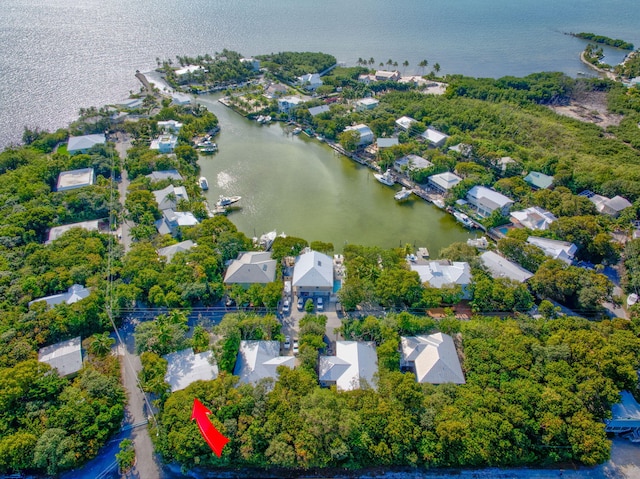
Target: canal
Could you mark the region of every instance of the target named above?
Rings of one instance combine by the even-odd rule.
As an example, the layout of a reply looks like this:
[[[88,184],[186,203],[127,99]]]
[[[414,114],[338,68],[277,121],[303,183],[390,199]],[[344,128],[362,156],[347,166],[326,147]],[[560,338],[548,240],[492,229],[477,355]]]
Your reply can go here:
[[[433,257],[443,248],[454,242],[463,241],[474,235],[463,228],[449,215],[436,207],[414,196],[412,200],[399,204],[392,198],[399,185],[394,188],[382,185],[373,176],[372,171],[335,152],[328,146],[303,134],[297,136],[289,134],[283,124],[275,122],[270,125],[262,125],[244,118],[218,102],[220,94],[197,96],[196,101],[205,106],[218,117],[222,132],[215,138],[220,150],[214,155],[200,157],[201,174],[208,178],[209,190],[206,195],[211,205],[222,195],[239,195],[243,197],[228,217],[246,236],[253,237],[273,230],[310,241],[333,242],[336,252],[340,252],[346,243],[389,248],[407,244],[417,247],[427,247]]]

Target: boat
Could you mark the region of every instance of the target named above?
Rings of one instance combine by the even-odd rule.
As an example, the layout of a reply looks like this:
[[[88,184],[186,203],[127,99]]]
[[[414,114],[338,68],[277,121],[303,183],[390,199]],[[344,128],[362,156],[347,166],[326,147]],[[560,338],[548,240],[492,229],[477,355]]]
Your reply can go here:
[[[465,214],[455,210],[453,214],[457,221],[460,222],[464,226],[469,228],[473,228],[474,224],[472,220]]]
[[[291,132],[295,135],[299,135],[302,131],[303,130],[299,127],[297,127]]]
[[[482,237],[473,239],[468,239],[467,241],[467,245],[470,246],[480,249],[486,249],[488,246],[488,242],[487,237],[483,236]]]
[[[411,195],[413,191],[404,187],[394,195],[394,199],[398,201],[404,201],[408,199]]]
[[[268,124],[272,121],[272,117],[269,115],[268,115],[264,117],[264,121],[263,122],[264,124]]]
[[[200,142],[197,146],[200,152],[205,153],[213,153],[218,151],[218,147],[217,144],[207,140],[204,141]]]
[[[221,195],[220,194],[218,202],[217,200],[216,205],[216,206],[221,207],[225,207],[235,203],[241,200],[241,196],[234,196],[228,197]]]
[[[257,117],[256,120],[259,123],[264,123],[265,119],[265,117],[261,115]]]
[[[395,182],[392,174],[390,169],[387,169],[385,173],[382,174],[378,173],[374,173],[374,176],[379,182],[388,186],[393,186]]]
[[[206,178],[207,177],[201,176],[199,179],[199,185],[201,189],[205,191],[208,190],[208,182]]]
[[[433,204],[436,206],[441,209],[445,209],[445,204],[443,200],[439,198],[437,198],[433,200]]]

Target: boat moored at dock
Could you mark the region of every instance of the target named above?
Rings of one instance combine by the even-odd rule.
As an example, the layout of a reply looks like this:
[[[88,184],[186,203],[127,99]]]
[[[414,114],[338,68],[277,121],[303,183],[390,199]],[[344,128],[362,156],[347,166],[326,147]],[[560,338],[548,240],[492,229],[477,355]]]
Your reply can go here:
[[[475,226],[474,222],[465,214],[458,211],[454,211],[453,214],[456,220],[468,228],[474,228]]]
[[[393,196],[395,200],[400,202],[405,201],[411,196],[412,192],[413,191],[404,187]]]
[[[199,179],[199,184],[200,188],[204,191],[208,190],[209,186],[208,187],[208,182],[206,178],[207,177],[201,176]]]
[[[232,196],[228,197],[223,195],[220,195],[219,199],[216,203],[216,206],[221,207],[225,207],[235,203],[241,200],[241,196]]]
[[[374,173],[374,177],[381,183],[388,186],[392,186],[395,184],[395,180],[392,173],[390,169],[386,169],[385,173],[379,174],[381,173]]]

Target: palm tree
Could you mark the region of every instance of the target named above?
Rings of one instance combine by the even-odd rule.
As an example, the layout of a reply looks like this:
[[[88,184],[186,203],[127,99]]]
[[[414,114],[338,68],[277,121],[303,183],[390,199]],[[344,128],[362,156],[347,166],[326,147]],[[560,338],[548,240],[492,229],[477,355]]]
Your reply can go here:
[[[387,61],[387,65],[391,66],[393,64],[393,60],[392,59],[388,59]]]
[[[419,67],[422,69],[424,74],[424,68],[425,70],[428,65],[428,61],[425,59],[419,63]]]
[[[375,59],[372,57],[370,57],[369,61],[368,59],[368,64],[371,65],[373,65],[375,63]]]
[[[406,59],[403,63],[403,69],[404,67],[403,74],[404,72],[405,70],[406,72],[406,69],[409,65],[408,59],[407,61]]]
[[[367,62],[361,57],[359,57],[356,63],[358,64],[356,65],[366,65]]]
[[[433,66],[433,70],[437,73],[439,72],[441,68],[439,64],[440,63],[435,63]]]
[[[111,350],[111,348],[115,342],[115,339],[110,337],[108,332],[100,334],[96,333],[91,337],[91,341],[89,347],[90,352],[95,355],[99,357],[103,357],[107,355]]]

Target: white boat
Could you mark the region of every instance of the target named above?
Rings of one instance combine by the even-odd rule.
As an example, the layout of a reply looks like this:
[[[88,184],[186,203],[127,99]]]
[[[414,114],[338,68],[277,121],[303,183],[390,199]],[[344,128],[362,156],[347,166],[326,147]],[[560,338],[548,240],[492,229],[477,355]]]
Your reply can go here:
[[[206,178],[207,177],[201,176],[199,179],[199,185],[201,189],[205,191],[208,190],[208,182]]]
[[[638,302],[638,295],[635,293],[631,293],[627,298],[627,305],[630,307],[634,305]]]
[[[437,198],[433,200],[433,204],[438,207],[438,208],[443,209],[445,208],[445,204],[443,200],[439,198]]]
[[[261,115],[257,117],[256,120],[259,123],[264,123],[265,119],[265,117]]]
[[[468,239],[467,241],[467,245],[470,246],[480,249],[486,249],[488,246],[488,242],[487,237],[483,236],[482,237],[473,239]]]
[[[220,194],[219,200],[216,202],[216,206],[221,207],[225,207],[235,203],[241,200],[241,196],[234,196],[228,197],[221,195]]]
[[[403,201],[408,199],[411,195],[412,194],[412,190],[407,189],[404,187],[394,195],[394,199],[398,201]]]
[[[474,224],[472,220],[465,214],[455,210],[453,214],[457,221],[464,225],[465,227],[472,228],[474,227]]]
[[[264,117],[264,119],[263,123],[267,124],[271,122],[272,121],[272,117],[269,115],[268,115]]]
[[[207,140],[198,144],[197,146],[200,152],[205,153],[213,153],[218,151],[218,147],[217,144],[212,142],[208,140]]]
[[[297,127],[291,132],[295,135],[299,135],[302,131],[303,130],[299,127]]]
[[[382,174],[378,173],[374,173],[374,176],[379,182],[388,186],[393,186],[395,182],[392,174],[390,169],[387,169],[385,173]]]

